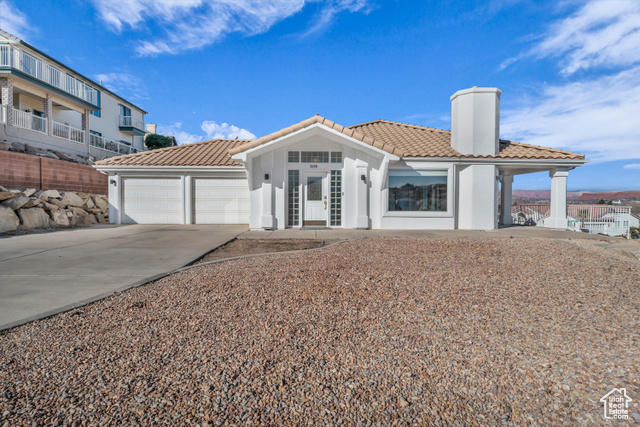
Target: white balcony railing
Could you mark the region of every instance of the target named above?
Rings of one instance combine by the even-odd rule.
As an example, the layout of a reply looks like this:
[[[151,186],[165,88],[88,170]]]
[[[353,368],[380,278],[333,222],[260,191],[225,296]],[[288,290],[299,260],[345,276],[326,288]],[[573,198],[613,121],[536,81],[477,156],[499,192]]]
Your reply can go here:
[[[84,131],[80,129],[70,126],[70,125],[57,122],[53,121],[52,132],[53,136],[60,138],[66,139],[72,142],[84,144]]]
[[[14,109],[13,112],[13,125],[25,129],[35,131],[41,133],[47,133],[47,119],[42,117],[36,116],[30,113]]]
[[[604,234],[612,236],[630,236],[631,207],[625,206],[570,204],[567,207],[568,230],[586,232],[592,234]],[[550,215],[550,204],[524,204],[522,205],[513,205],[512,210],[513,224],[537,226],[545,226],[545,221]]]
[[[60,69],[41,60],[21,49],[12,45],[0,45],[0,67],[9,67],[20,71],[26,74],[94,105],[97,105],[98,99],[97,90],[80,80],[68,74]]]
[[[89,137],[90,145],[94,147],[113,152],[120,154],[131,154],[131,146],[127,144],[121,142],[108,139],[98,135],[91,134]]]
[[[124,127],[132,127],[139,130],[144,131],[145,129],[144,121],[137,119],[135,119],[131,116],[120,116],[119,125],[119,126]]]

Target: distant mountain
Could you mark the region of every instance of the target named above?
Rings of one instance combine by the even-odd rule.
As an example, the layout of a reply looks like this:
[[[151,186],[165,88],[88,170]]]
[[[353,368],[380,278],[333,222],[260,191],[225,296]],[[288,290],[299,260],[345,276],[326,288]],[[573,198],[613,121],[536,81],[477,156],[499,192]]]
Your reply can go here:
[[[519,198],[542,199],[550,199],[550,190],[513,190],[512,193],[514,198]],[[567,192],[567,200],[577,200],[586,192],[580,191],[576,192]]]
[[[580,201],[590,201],[603,199],[606,200],[631,199],[640,199],[640,191],[624,191],[622,192],[596,192],[592,193],[588,192],[584,192],[578,199]]]

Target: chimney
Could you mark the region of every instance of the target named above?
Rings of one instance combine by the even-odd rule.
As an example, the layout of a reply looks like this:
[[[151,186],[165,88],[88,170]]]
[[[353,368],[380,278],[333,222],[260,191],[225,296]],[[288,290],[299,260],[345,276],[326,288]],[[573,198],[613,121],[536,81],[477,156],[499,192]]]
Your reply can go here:
[[[156,134],[157,130],[157,125],[152,123],[148,123],[147,125],[146,123],[146,131],[151,134]]]
[[[451,147],[462,154],[479,155],[496,155],[499,151],[499,131],[500,109],[499,105],[501,92],[498,88],[475,87],[459,91],[451,96]]]

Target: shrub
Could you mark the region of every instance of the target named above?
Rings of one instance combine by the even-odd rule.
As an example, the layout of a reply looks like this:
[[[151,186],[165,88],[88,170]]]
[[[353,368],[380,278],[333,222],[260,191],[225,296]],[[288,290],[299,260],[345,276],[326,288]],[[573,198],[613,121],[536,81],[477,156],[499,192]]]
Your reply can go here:
[[[164,136],[156,134],[148,134],[145,140],[145,144],[148,150],[152,150],[162,148],[170,147],[172,144],[172,140]]]

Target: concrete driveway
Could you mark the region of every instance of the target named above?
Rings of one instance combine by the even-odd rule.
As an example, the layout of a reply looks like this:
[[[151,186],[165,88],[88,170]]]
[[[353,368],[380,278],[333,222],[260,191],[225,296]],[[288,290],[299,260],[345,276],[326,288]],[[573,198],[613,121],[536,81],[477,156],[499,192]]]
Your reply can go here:
[[[124,226],[100,225],[91,227],[37,234],[21,235],[0,238],[0,330],[41,318],[102,298],[118,290],[122,290],[184,266],[210,250],[225,243],[247,230],[247,226],[163,225],[128,225]]]

